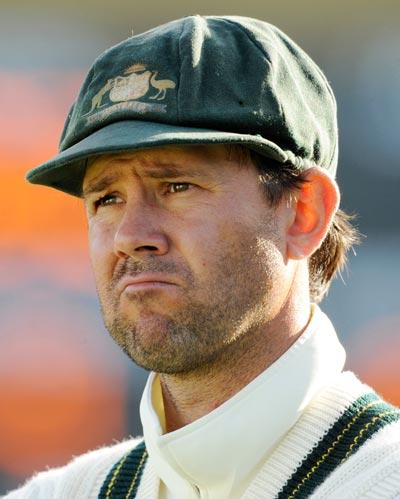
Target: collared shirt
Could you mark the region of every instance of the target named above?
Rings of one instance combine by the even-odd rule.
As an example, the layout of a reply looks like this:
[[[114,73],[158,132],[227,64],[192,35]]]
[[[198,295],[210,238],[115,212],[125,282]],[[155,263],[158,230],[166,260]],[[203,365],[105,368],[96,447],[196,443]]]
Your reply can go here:
[[[240,497],[279,442],[294,424],[313,397],[331,382],[334,377],[342,371],[345,360],[345,352],[329,319],[317,306],[313,305],[311,320],[302,335],[274,363],[231,398],[211,412],[190,424],[170,433],[164,433],[165,422],[159,378],[155,373],[150,373],[142,398],[140,411],[146,444],[151,461],[162,482],[160,489],[160,499],[177,499],[205,498],[210,499],[234,499]]]

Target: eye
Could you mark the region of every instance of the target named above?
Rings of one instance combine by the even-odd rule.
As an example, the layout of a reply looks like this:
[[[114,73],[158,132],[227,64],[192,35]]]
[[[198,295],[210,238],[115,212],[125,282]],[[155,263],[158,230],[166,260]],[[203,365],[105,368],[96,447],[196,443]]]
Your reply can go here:
[[[167,192],[172,194],[174,193],[178,193],[187,191],[191,188],[194,187],[193,184],[188,183],[184,182],[173,182],[175,183],[171,183],[167,184]]]
[[[110,205],[119,203],[120,202],[120,198],[115,194],[111,193],[112,194],[107,194],[101,197],[94,202],[94,205],[95,209],[96,209]]]

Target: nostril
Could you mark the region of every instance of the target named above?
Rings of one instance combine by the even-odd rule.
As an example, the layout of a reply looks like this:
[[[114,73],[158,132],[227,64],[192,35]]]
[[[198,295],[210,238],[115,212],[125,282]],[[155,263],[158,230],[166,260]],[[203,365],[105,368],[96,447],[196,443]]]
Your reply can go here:
[[[142,246],[141,246],[137,248],[136,247],[136,251],[156,251],[159,249],[155,246],[146,245]]]
[[[131,220],[127,218],[127,223],[124,223],[117,231],[114,237],[114,253],[118,253],[120,255],[127,255],[132,258],[136,255],[137,258],[142,258],[148,255],[162,255],[168,253],[169,249],[169,240],[164,233],[158,230],[154,232],[151,228],[143,227],[138,224],[132,224]]]

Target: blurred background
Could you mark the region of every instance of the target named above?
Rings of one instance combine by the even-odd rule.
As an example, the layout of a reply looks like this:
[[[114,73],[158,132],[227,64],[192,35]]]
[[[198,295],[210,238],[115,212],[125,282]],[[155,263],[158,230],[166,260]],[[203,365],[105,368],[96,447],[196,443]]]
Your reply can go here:
[[[127,37],[180,16],[196,14],[235,14],[261,18],[277,25],[298,42],[324,70],[337,95],[341,143],[338,180],[342,191],[342,208],[358,214],[358,224],[366,239],[350,259],[349,270],[336,280],[322,308],[330,314],[348,354],[346,365],[393,403],[400,404],[399,358],[400,300],[400,234],[399,211],[400,169],[400,3],[396,0],[367,3],[362,0],[326,2],[281,0],[277,2],[219,0],[151,2],[87,0],[21,2],[0,0],[0,224],[0,494],[22,482],[35,471],[67,462],[71,456],[141,431],[137,405],[147,373],[135,367],[110,340],[101,320],[87,250],[85,221],[81,201],[43,187],[28,185],[24,180],[25,171],[55,154],[65,116],[93,59],[105,49]]]

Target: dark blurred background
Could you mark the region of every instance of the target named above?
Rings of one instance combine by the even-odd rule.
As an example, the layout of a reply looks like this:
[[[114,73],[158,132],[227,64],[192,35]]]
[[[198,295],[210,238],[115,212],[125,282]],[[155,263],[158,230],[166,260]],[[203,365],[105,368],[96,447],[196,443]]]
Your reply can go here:
[[[147,374],[134,366],[110,340],[102,324],[89,262],[86,240],[86,225],[80,201],[49,189],[28,185],[24,180],[25,171],[54,155],[65,116],[93,59],[106,48],[133,34],[187,14],[232,14],[256,17],[276,24],[299,43],[322,67],[337,95],[341,144],[338,179],[342,193],[342,208],[358,214],[358,224],[365,237],[342,277],[336,280],[322,308],[329,313],[348,352],[347,365],[393,403],[399,404],[400,254],[399,194],[400,180],[400,2],[385,0],[368,4],[360,0],[350,2],[228,1],[186,1],[150,2],[86,0],[20,2],[0,1],[0,204],[0,394],[0,494],[22,482],[35,471],[67,462],[71,456],[141,431],[137,406]]]

